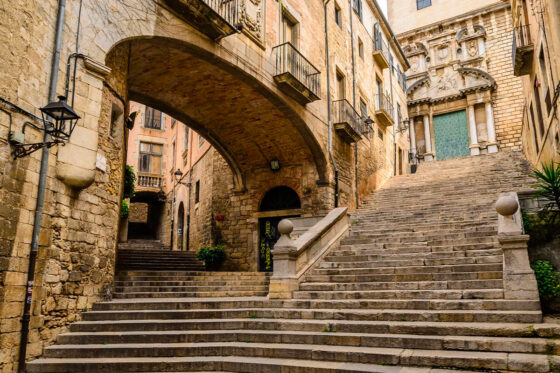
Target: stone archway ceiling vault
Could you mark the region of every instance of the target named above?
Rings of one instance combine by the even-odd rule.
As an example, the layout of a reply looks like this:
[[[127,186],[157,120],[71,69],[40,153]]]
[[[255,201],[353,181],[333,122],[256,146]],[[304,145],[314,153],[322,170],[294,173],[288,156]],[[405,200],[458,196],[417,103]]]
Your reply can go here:
[[[326,159],[318,142],[303,120],[280,99],[263,87],[258,81],[207,52],[171,39],[150,38],[126,41],[130,46],[130,57],[128,77],[129,98],[165,112],[188,125],[208,140],[224,157],[232,169],[237,190],[244,190],[246,177],[252,170],[267,168],[270,160],[276,158],[284,165],[302,164],[309,162],[316,165],[319,180],[326,180]]]

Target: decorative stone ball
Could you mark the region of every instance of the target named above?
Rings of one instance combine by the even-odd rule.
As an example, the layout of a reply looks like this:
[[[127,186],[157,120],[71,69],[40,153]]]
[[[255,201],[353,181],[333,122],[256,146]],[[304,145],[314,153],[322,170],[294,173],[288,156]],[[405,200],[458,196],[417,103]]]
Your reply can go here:
[[[517,212],[519,205],[517,201],[514,197],[510,196],[501,196],[498,200],[495,205],[496,210],[500,215],[505,216],[511,216]]]
[[[288,219],[284,219],[280,221],[278,227],[278,231],[283,235],[288,235],[292,233],[294,227],[292,222]]]

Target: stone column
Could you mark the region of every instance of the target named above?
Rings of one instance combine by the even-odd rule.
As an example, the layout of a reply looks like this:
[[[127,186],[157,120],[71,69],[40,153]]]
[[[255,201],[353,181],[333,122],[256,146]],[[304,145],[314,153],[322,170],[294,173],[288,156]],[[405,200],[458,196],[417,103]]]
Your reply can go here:
[[[487,126],[488,144],[488,153],[494,153],[498,152],[498,146],[497,148],[495,129],[492,104],[489,101],[485,104],[486,108],[486,122]]]
[[[413,119],[410,122],[409,134],[410,138],[411,146],[411,151],[414,155],[416,152],[416,147],[415,128],[415,118],[411,118]]]
[[[476,120],[474,106],[469,104],[468,109],[468,117],[470,137],[470,155],[479,155],[480,151],[478,143]]]
[[[522,222],[517,195],[515,192],[510,192],[501,194],[495,206],[496,210],[500,215],[498,225],[498,237],[504,256],[503,269],[504,299],[529,300],[539,301],[538,287],[534,273],[530,266],[527,248],[527,244],[529,236],[523,234],[522,226]]]
[[[423,158],[427,161],[432,161],[434,155],[432,151],[431,137],[430,126],[430,122],[429,115],[424,115],[424,122],[425,142],[426,152]]]
[[[294,242],[291,238],[291,234],[293,230],[293,223],[287,219],[283,219],[278,226],[278,230],[282,235],[275,245],[272,252],[274,263],[273,275],[269,285],[269,299],[291,299],[293,291],[297,290],[298,286],[296,269],[297,249]]]

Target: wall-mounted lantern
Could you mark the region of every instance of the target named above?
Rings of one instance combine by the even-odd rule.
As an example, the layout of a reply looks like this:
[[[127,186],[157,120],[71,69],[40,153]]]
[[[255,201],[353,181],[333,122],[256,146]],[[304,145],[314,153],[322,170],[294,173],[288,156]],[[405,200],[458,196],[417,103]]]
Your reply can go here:
[[[404,131],[408,130],[408,129],[410,125],[410,120],[411,119],[407,118],[403,120],[402,121],[402,122],[398,124],[397,132],[400,133],[404,132]]]
[[[63,144],[69,140],[75,128],[80,117],[66,102],[66,96],[59,96],[59,101],[49,103],[44,107],[40,108],[42,119],[43,128],[38,127],[30,122],[26,122],[23,127],[21,132],[10,130],[9,139],[14,149],[12,153],[15,159],[24,157],[44,147],[49,148],[57,144]],[[44,141],[37,143],[25,143],[25,130],[26,126],[30,126],[40,131],[44,131]]]
[[[278,159],[274,159],[270,161],[270,169],[274,172],[278,171],[282,168],[281,167],[280,163]]]
[[[181,183],[180,182],[183,176],[183,172],[179,169],[177,169],[174,173],[175,180],[177,183]]]

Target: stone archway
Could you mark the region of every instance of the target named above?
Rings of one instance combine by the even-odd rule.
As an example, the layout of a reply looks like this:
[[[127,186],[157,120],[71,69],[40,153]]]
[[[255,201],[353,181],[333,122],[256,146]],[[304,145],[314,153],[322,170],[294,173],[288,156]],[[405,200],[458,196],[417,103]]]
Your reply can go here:
[[[215,149],[223,156],[232,171],[235,190],[239,192],[246,190],[248,176],[253,170],[267,168],[270,160],[277,159],[284,165],[307,164],[313,167],[316,181],[323,182],[327,179],[327,163],[323,149],[308,125],[293,108],[259,81],[259,77],[250,75],[203,48],[175,39],[160,37],[141,37],[122,41],[116,44],[108,55],[107,63],[114,71],[115,85],[121,88],[127,100],[133,100],[165,112],[180,121],[186,123],[210,142]]]

